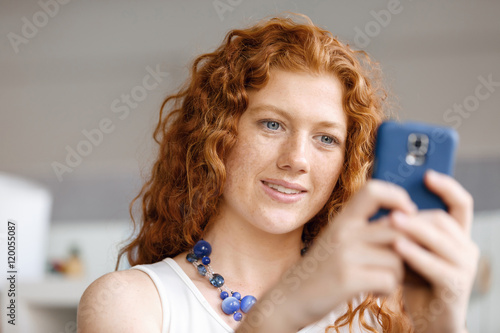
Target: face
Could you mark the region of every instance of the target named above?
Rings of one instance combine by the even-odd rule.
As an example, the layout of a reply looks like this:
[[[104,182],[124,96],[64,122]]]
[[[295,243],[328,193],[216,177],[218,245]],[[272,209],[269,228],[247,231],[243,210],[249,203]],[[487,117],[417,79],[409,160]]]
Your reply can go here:
[[[344,159],[347,119],[342,106],[342,90],[340,82],[332,75],[315,75],[273,70],[268,83],[264,88],[249,92],[249,106],[239,120],[237,142],[230,152],[226,160],[226,168],[227,176],[221,208],[222,216],[231,219],[232,223],[244,223],[273,234],[283,234],[300,228],[325,205],[340,175]]]

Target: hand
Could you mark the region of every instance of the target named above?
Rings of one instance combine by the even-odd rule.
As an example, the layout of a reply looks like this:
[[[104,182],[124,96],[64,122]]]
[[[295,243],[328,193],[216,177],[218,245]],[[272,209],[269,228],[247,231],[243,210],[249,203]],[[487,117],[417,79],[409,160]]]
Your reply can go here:
[[[350,300],[361,293],[372,292],[377,295],[387,296],[393,293],[403,281],[404,273],[403,259],[393,250],[394,241],[404,235],[390,225],[390,217],[386,217],[375,223],[370,223],[369,218],[375,214],[381,207],[400,211],[406,214],[416,214],[416,207],[405,190],[390,183],[374,180],[370,180],[349,202],[339,215],[335,217],[316,239],[311,247],[301,261],[284,275],[280,288],[287,296],[287,311],[292,314],[288,320],[297,322],[299,328],[322,318],[337,306]],[[288,304],[295,304],[292,309]]]
[[[422,211],[415,215],[405,216],[396,212],[397,218],[391,219],[391,224],[406,236],[397,240],[395,244],[395,250],[408,264],[415,271],[427,280],[431,285],[416,284],[403,286],[403,297],[405,308],[412,320],[416,332],[462,332],[465,328],[465,322],[468,303],[476,271],[479,255],[478,247],[471,241],[470,234],[473,212],[473,201],[471,196],[460,184],[450,177],[436,172],[427,172],[425,179],[425,183],[430,190],[440,196],[447,206],[449,213],[439,210]]]

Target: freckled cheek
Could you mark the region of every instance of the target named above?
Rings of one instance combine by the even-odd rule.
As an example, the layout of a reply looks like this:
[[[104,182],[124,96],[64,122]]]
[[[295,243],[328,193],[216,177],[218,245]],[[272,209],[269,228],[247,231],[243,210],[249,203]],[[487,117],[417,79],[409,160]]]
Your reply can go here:
[[[259,157],[262,152],[250,145],[245,145],[241,144],[234,147],[227,159],[226,163],[227,181],[227,186],[231,185],[239,187],[244,185],[244,183],[250,181],[250,177],[254,176],[258,169],[259,165]]]
[[[334,187],[337,182],[342,170],[343,163],[343,159],[334,159],[336,160],[323,161],[322,163],[318,163],[318,167],[315,171],[314,182],[319,188],[323,196],[324,195],[329,196]]]

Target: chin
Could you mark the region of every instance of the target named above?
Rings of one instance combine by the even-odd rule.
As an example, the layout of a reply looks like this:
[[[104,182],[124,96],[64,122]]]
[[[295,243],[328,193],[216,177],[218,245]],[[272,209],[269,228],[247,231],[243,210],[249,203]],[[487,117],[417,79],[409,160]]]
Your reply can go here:
[[[271,234],[285,234],[293,231],[299,228],[302,228],[305,223],[303,223],[297,220],[296,216],[287,217],[282,214],[278,214],[275,216],[268,216],[265,218],[259,219],[259,223],[253,225],[260,229]]]

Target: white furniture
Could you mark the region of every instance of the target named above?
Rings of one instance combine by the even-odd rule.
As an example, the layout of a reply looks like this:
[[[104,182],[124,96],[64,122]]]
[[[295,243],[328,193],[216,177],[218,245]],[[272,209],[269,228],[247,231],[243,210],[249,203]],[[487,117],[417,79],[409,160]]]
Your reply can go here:
[[[76,320],[77,308],[81,297],[86,288],[97,278],[109,272],[114,271],[116,258],[121,242],[131,234],[131,224],[127,221],[69,221],[52,224],[49,237],[49,245],[47,249],[47,259],[64,259],[68,254],[69,249],[74,246],[78,246],[85,271],[85,275],[79,279],[65,277],[61,275],[47,274],[43,280],[19,283],[17,287],[19,294],[17,299],[19,324],[15,328],[5,324],[5,320],[2,320],[4,333],[76,333]],[[128,267],[122,264],[121,269]],[[5,304],[1,305],[4,310]],[[43,262],[47,262],[44,257]]]
[[[22,286],[26,284],[38,283],[44,280],[46,252],[52,203],[52,196],[46,188],[36,183],[10,174],[0,173],[0,264],[2,275],[0,282],[0,302],[2,306],[0,310],[1,321],[0,328],[5,332],[21,332],[20,327],[25,315],[22,297],[26,294]],[[12,318],[7,317],[7,304],[14,306],[12,310]],[[15,320],[16,326],[7,324],[7,319]],[[7,282],[6,275],[12,278],[11,282]],[[15,229],[8,230],[9,224],[12,228],[15,224]]]
[[[52,197],[49,191],[39,184],[10,174],[0,173],[0,257],[2,270],[7,266],[7,229],[8,219],[16,222],[15,242],[16,262],[14,268],[18,271],[17,278],[19,282],[39,281],[43,279],[45,268],[46,249],[52,203]],[[4,279],[1,278],[0,291],[4,289]]]

